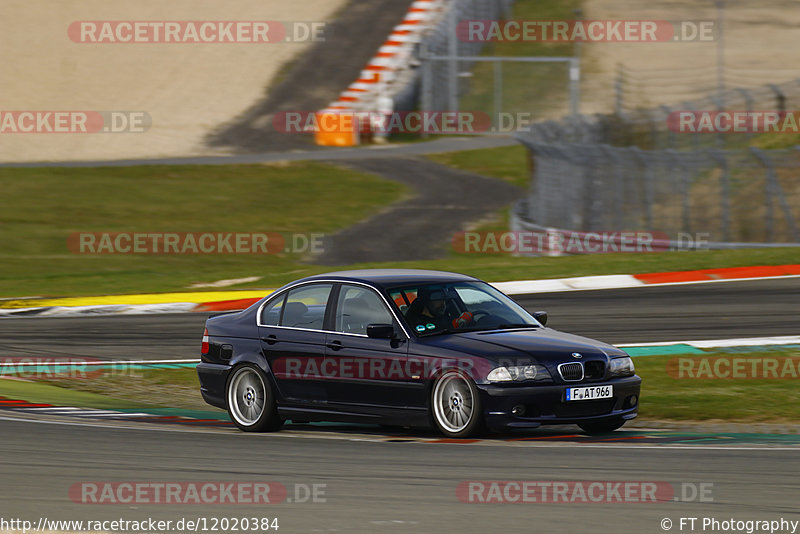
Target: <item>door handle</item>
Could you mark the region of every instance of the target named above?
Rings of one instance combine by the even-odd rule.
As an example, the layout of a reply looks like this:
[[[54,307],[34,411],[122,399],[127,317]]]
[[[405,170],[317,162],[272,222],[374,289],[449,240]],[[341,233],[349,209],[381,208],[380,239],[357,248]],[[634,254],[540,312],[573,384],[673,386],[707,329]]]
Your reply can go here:
[[[343,348],[342,342],[338,340],[334,340],[327,344],[327,347],[333,350],[337,351]]]
[[[263,337],[260,339],[270,345],[275,343],[278,341],[275,335],[272,334],[266,337]]]

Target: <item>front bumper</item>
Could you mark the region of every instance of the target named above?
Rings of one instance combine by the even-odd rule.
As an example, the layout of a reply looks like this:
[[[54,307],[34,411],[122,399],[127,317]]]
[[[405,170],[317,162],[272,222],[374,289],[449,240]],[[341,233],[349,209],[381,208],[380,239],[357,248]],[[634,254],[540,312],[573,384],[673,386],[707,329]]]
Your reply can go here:
[[[526,386],[489,384],[477,385],[480,392],[487,424],[491,428],[534,428],[546,424],[570,424],[616,418],[627,420],[637,417],[641,378],[635,375],[631,377],[617,378],[597,382]],[[572,387],[599,386],[602,385],[613,385],[613,397],[606,399],[565,402],[566,389]],[[512,409],[522,406],[525,412],[520,415],[513,414]],[[637,399],[632,403],[634,395]]]

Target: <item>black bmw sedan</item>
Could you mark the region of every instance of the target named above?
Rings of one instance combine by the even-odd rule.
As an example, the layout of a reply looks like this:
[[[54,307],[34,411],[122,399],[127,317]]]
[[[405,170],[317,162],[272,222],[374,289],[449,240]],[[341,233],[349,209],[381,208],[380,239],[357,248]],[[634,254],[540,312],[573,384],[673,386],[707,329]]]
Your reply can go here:
[[[244,431],[276,430],[286,421],[332,421],[434,427],[447,437],[464,438],[491,429],[534,428],[544,424],[576,424],[589,433],[611,432],[636,417],[641,382],[627,353],[611,345],[546,328],[547,316],[543,311],[531,314],[486,282],[461,274],[419,270],[366,270],[338,272],[301,279],[282,287],[241,312],[222,314],[208,319],[202,345],[202,361],[197,368],[203,397],[207,403],[227,410],[233,422]]]

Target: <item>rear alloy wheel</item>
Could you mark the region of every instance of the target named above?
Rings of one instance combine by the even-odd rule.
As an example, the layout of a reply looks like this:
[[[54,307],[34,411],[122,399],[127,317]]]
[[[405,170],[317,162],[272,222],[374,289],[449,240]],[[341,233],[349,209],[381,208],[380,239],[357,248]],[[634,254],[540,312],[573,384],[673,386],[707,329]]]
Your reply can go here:
[[[473,381],[462,372],[451,370],[444,373],[437,379],[432,390],[431,404],[433,421],[437,429],[446,436],[454,438],[464,438],[476,435],[483,430],[484,425],[481,401],[478,390]]]
[[[621,418],[615,418],[600,421],[579,423],[578,426],[585,432],[589,434],[603,434],[612,432],[618,429],[624,425],[626,421]]]
[[[228,382],[226,394],[228,411],[229,415],[236,426],[243,431],[257,432],[277,430],[282,426],[283,422],[279,417],[274,397],[267,381],[261,371],[255,366],[251,364],[245,364],[235,369]]]

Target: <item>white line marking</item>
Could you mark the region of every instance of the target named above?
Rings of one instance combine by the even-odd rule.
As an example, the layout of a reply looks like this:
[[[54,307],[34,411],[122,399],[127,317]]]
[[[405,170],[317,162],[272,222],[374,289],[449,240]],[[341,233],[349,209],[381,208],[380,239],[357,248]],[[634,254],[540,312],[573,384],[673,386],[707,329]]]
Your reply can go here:
[[[688,345],[697,348],[705,348],[728,347],[769,345],[779,345],[800,344],[800,336],[773,336],[771,337],[722,339],[712,340],[699,340],[656,342],[618,344],[617,347],[652,347],[663,346]]]
[[[48,407],[49,408],[23,408],[24,410],[33,412],[34,411],[39,411],[41,412],[46,411],[50,412],[57,411],[71,411],[80,410],[80,408],[76,408],[73,406],[53,406],[52,408]]]
[[[649,288],[669,286],[714,283],[757,281],[780,279],[800,278],[800,275],[785,275],[765,277],[737,278],[712,279],[706,280],[658,283],[646,283],[636,278],[632,275],[605,275],[609,277],[619,277],[619,285],[612,285],[613,280],[584,280],[588,279],[604,279],[604,276],[557,279],[550,279],[491,283],[491,285],[508,294],[518,295],[557,292],[597,290],[638,288]],[[626,276],[635,281],[627,280]]]
[[[522,294],[588,290],[601,289],[613,289],[644,286],[646,284],[631,275],[603,275],[601,276],[594,276],[554,279],[531,280],[500,282],[491,283],[491,285],[507,294]]]
[[[81,412],[70,414],[79,417],[96,417],[100,418],[105,417],[111,418],[116,417],[121,417],[140,416],[145,415],[151,417],[158,417],[151,414],[132,414],[120,412],[97,413]]]
[[[80,416],[78,417],[128,417],[132,416],[141,417],[160,417],[154,414],[115,411],[90,409],[74,407],[21,407],[19,408],[12,408],[16,411],[20,412],[39,413],[49,415]]]

